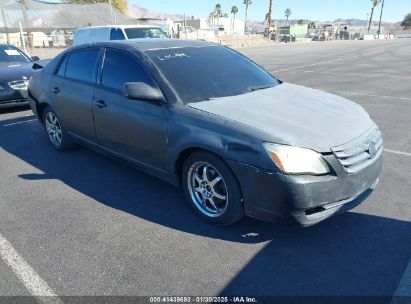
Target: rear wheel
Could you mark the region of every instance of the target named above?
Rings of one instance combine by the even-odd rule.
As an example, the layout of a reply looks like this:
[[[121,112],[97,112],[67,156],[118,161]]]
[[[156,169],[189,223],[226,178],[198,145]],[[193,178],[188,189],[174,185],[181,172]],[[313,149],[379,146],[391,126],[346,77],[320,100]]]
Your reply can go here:
[[[241,190],[237,180],[232,172],[225,162],[218,157],[208,152],[195,152],[187,158],[184,165],[182,178],[185,195],[190,204],[201,218],[212,224],[219,226],[227,226],[241,219],[244,215],[242,200]]]
[[[43,121],[46,132],[50,141],[55,149],[62,151],[70,150],[76,146],[69,137],[69,136],[64,130],[61,125],[60,121],[56,113],[50,107],[46,107],[43,111]]]

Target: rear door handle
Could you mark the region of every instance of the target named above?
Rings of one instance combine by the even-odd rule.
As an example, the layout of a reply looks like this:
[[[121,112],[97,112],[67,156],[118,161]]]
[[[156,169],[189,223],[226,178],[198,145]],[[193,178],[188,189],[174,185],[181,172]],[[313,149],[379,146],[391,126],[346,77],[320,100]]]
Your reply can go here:
[[[60,92],[59,88],[58,87],[54,87],[53,89],[53,93],[55,94],[59,94]]]
[[[103,100],[100,100],[96,101],[96,104],[98,108],[106,108],[107,106],[107,105]]]

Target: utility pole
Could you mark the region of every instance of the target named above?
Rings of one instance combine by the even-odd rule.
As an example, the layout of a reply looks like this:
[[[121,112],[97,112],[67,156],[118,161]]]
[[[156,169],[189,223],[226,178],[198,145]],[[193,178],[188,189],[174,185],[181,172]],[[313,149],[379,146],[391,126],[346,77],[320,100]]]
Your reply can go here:
[[[184,11],[184,25],[185,39],[187,39],[187,30],[186,19],[186,15]]]
[[[9,34],[7,22],[5,15],[4,10],[5,9],[1,8],[2,18],[3,18],[4,28],[6,35],[6,41],[7,39],[6,43],[10,43],[9,40],[10,42],[9,38]]]
[[[116,15],[114,10],[113,9],[112,1],[110,0],[108,0],[109,5],[110,7],[110,11],[112,16],[114,20],[114,25],[117,25]]]
[[[18,2],[20,5],[21,10],[23,17],[23,23],[24,27],[29,28],[29,24],[28,9],[27,5],[25,1],[26,0],[18,0]],[[32,33],[27,30],[27,36],[28,44],[28,48],[32,48],[33,46],[33,44]]]
[[[380,16],[378,31],[378,40],[380,37],[381,25],[383,12],[384,4],[385,0],[383,0],[382,3],[381,11]]]

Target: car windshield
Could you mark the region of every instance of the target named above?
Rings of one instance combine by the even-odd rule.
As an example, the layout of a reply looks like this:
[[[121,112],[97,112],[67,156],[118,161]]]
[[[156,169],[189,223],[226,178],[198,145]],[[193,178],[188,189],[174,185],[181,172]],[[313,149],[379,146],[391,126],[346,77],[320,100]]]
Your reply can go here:
[[[26,63],[31,62],[31,59],[26,56],[23,52],[16,48],[12,46],[6,45],[0,45],[0,63],[22,63],[20,62]]]
[[[159,28],[126,28],[125,31],[128,38],[128,39],[145,38],[163,38],[167,37],[166,33]]]
[[[232,50],[219,46],[207,46],[205,47],[192,47],[164,49],[156,49],[148,50],[147,53],[152,59],[160,71],[165,77],[180,98],[184,103],[197,102],[222,97],[240,95],[256,90],[272,87],[279,83],[274,77],[247,58]]]

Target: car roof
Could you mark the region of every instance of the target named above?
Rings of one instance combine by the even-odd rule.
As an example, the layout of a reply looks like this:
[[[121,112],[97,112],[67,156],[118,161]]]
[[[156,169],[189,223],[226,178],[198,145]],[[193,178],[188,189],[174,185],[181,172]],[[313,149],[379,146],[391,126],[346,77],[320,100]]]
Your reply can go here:
[[[138,39],[120,40],[105,42],[98,42],[89,44],[85,44],[74,47],[77,49],[93,46],[108,47],[110,46],[115,47],[123,47],[126,49],[135,49],[141,52],[164,49],[174,49],[192,47],[199,47],[218,46],[218,44],[213,43],[200,40],[187,40],[179,39],[157,38],[140,38]]]
[[[17,48],[17,47],[11,44],[7,43],[0,43],[0,47],[10,47]]]
[[[120,29],[129,28],[160,28],[160,26],[156,25],[150,25],[146,24],[148,25],[108,25],[98,26],[94,26],[79,28],[76,30],[83,30],[99,28],[122,28]]]

